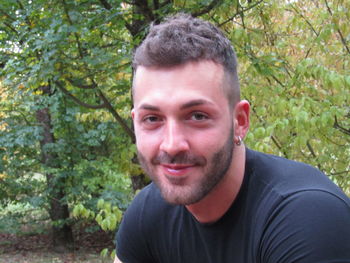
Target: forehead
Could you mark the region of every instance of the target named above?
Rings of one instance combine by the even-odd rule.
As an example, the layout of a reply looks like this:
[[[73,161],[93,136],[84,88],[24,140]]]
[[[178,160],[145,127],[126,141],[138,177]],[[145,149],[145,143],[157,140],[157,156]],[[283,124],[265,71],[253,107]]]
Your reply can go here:
[[[198,99],[211,99],[215,100],[219,99],[223,96],[225,97],[223,89],[224,71],[222,65],[209,61],[201,61],[199,62],[192,62],[182,65],[174,67],[147,67],[139,66],[135,72],[133,84],[133,94],[134,106],[144,102],[149,103],[160,103],[164,100],[168,101],[169,103],[175,100]]]

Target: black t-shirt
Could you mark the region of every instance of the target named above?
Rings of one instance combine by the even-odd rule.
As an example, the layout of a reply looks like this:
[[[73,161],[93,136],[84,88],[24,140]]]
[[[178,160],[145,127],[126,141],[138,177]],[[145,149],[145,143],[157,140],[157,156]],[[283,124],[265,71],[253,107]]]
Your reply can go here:
[[[117,235],[117,255],[122,262],[129,263],[210,263],[226,263],[230,262],[239,263],[269,263],[296,262],[314,263],[331,262],[350,262],[350,202],[348,197],[324,175],[316,169],[305,164],[270,155],[260,153],[247,149],[246,167],[243,183],[237,198],[223,217],[213,224],[200,224],[183,205],[170,205],[163,200],[158,189],[154,184],[150,184],[137,195],[125,214]]]

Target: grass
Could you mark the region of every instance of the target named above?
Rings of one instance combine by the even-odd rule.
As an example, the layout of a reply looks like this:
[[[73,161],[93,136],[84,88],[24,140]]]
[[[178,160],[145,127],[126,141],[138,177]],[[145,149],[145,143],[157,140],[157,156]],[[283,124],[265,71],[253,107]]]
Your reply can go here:
[[[45,210],[40,208],[36,208],[27,203],[26,204],[20,203],[10,203],[3,207],[0,205],[0,233],[21,234],[33,234],[42,233],[46,232],[48,228],[48,224],[45,222],[48,222],[48,214]]]
[[[0,263],[111,263],[114,261],[109,257],[102,259],[98,253],[94,253],[83,251],[76,253],[61,254],[53,252],[48,251],[42,252],[32,252],[28,251],[28,252],[21,251],[18,253],[0,253]]]
[[[106,257],[102,257],[100,252],[102,248],[90,247],[80,247],[71,252],[69,251],[62,253],[56,252],[51,245],[48,245],[49,240],[43,234],[39,238],[35,236],[24,236],[0,234],[0,263],[112,263],[113,261],[109,252]],[[100,240],[98,235],[96,240]],[[111,252],[112,248],[108,251]]]
[[[114,247],[109,238],[101,231],[85,232],[76,228],[77,250],[72,253],[59,253],[53,250],[50,235],[50,225],[49,221],[45,219],[47,212],[42,209],[35,208],[27,204],[10,204],[4,207],[0,206],[0,263],[113,263],[113,259],[109,255],[102,259],[100,251],[104,248],[108,247],[110,252]]]

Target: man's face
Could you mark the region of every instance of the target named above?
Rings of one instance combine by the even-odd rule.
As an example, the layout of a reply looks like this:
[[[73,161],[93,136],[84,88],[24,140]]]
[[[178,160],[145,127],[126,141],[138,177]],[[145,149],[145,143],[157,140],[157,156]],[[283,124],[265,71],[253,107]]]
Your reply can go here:
[[[137,141],[138,154],[141,165],[161,191],[163,198],[170,203],[188,205],[198,202],[210,192],[226,174],[232,162],[233,142],[233,119],[229,104],[223,88],[223,76],[224,72],[222,66],[208,61],[201,61],[170,68],[164,68],[138,67],[134,81],[134,108],[132,113]]]

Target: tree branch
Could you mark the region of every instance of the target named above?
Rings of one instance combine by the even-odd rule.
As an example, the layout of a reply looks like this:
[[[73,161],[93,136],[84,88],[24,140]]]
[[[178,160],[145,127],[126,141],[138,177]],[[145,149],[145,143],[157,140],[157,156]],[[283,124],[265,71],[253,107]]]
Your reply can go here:
[[[332,173],[330,173],[330,175],[335,176],[342,175],[343,174],[350,173],[350,170],[344,170],[344,171]]]
[[[108,110],[122,127],[127,134],[131,137],[133,144],[136,140],[133,132],[127,125],[117,112],[115,111],[113,107],[108,100],[101,91],[97,89],[98,85],[91,79],[93,85],[76,85],[80,88],[91,89],[96,89],[97,94],[103,102],[102,104],[98,105],[93,105],[85,103],[73,95],[58,82],[56,83],[60,90],[78,104],[84,107],[92,109],[101,109],[103,108]],[[84,54],[81,45],[79,35],[76,33],[74,33],[78,47],[79,54],[81,58],[84,58]],[[62,0],[67,18],[70,25],[74,25],[69,15],[68,8],[65,1],[66,0]],[[141,4],[144,1],[140,1]],[[72,81],[71,79],[67,81]]]
[[[28,15],[26,15],[25,18],[25,20],[28,26],[31,27],[31,23],[28,17]],[[25,10],[23,4],[18,0],[17,1],[17,3],[22,10]]]
[[[276,138],[275,136],[271,136],[271,138],[274,143],[277,147],[278,149],[282,151],[282,148],[280,144]]]
[[[18,35],[19,35],[18,31],[13,27],[11,26],[13,25],[11,25],[6,22],[4,22],[5,27],[6,26],[12,31]]]
[[[103,6],[105,8],[108,10],[112,9],[112,7],[108,2],[107,0],[99,0],[100,2]]]
[[[298,11],[294,5],[291,5],[292,9],[303,19],[304,19],[306,23],[310,26],[311,29],[318,38],[319,34],[315,29],[311,23],[302,13]]]
[[[285,158],[288,158],[288,154],[283,148],[279,141],[276,137],[277,136],[271,135],[270,138],[271,138],[273,142],[276,146],[283,154]],[[264,128],[265,126],[265,121],[261,118],[262,117],[258,115],[254,107],[252,107],[252,111],[256,116],[259,122],[263,124]]]
[[[105,106],[105,107],[113,116],[122,127],[124,130],[130,137],[132,141],[132,143],[135,143],[136,141],[134,132],[130,129],[130,128],[120,116],[110,103],[103,93],[101,92],[103,91],[98,90],[97,92],[102,101]]]
[[[134,2],[133,0],[135,6],[139,7],[139,11],[146,17],[148,21],[154,21],[155,19],[155,17],[153,13],[148,4],[148,1],[146,0],[135,0]]]
[[[350,136],[350,129],[346,129],[343,127],[339,125],[338,121],[336,116],[333,118],[335,119],[333,127],[337,129],[343,133]]]
[[[83,59],[84,56],[80,41],[80,38],[77,32],[75,32],[74,35],[75,38],[77,43],[77,46],[80,58]],[[63,4],[64,11],[66,15],[68,22],[70,25],[71,27],[73,24],[73,22],[70,17],[67,5],[65,1],[66,0],[62,0],[62,4]]]
[[[341,39],[341,41],[343,45],[349,54],[350,54],[350,49],[348,45],[347,46],[347,42],[339,28],[337,24],[337,31]],[[330,8],[327,0],[324,0],[328,11],[331,16],[332,18],[333,16],[333,14],[331,9]]]
[[[246,8],[241,10],[242,11],[237,12],[232,16],[228,19],[218,25],[220,27],[234,19],[237,15],[241,15],[240,14],[245,12],[253,8],[263,2],[265,0],[261,0],[257,2],[252,5],[251,5]]]
[[[106,104],[104,103],[103,103],[99,105],[93,105],[83,102],[73,95],[66,89],[57,81],[55,83],[60,90],[66,95],[79,105],[87,108],[94,109],[99,109],[106,108]]]
[[[153,0],[153,2],[154,10],[158,10],[159,8],[159,0]]]
[[[258,61],[257,57],[254,53],[251,47],[251,45],[248,45],[248,50],[246,51],[250,59],[253,60],[253,59],[257,61]],[[239,10],[239,4],[237,1],[237,15],[238,13],[241,17],[242,22],[242,26],[246,31],[247,29],[247,28],[244,21],[244,12],[240,11]],[[280,86],[284,88],[285,86],[273,73],[269,74]],[[264,77],[269,81],[268,75]],[[248,34],[249,43],[250,42],[250,38]]]
[[[88,104],[82,101],[73,95],[65,88],[63,86],[60,82],[56,81],[55,83],[59,89],[76,103],[81,106],[92,109],[107,109],[113,116],[116,120],[122,127],[125,132],[129,135],[133,143],[136,141],[134,133],[132,130],[125,122],[120,116],[110,103],[106,97],[101,90],[97,89],[96,90],[98,97],[104,102],[99,105],[94,105]],[[93,82],[92,86],[97,87],[97,83]]]
[[[172,1],[170,0],[165,0],[165,1],[159,4],[159,9],[164,7],[165,6],[169,4],[171,4]]]
[[[311,154],[316,160],[317,156],[315,153],[315,151],[314,151],[312,146],[309,140],[307,142],[307,147],[311,153]],[[320,163],[318,161],[317,163],[317,167],[321,170],[322,170],[322,167]]]
[[[212,2],[208,5],[202,8],[204,9],[200,10],[199,10],[195,12],[194,12],[190,14],[194,17],[197,17],[207,13],[209,12],[216,7],[222,4],[223,1],[221,0],[212,0]]]
[[[70,78],[66,78],[72,85],[82,89],[94,89],[98,86],[94,83],[89,85],[82,85],[78,82],[81,82],[81,80],[74,80]]]
[[[17,20],[15,19],[9,15],[9,14],[4,11],[5,10],[0,9],[0,13],[1,13],[12,21],[13,21],[13,22]]]
[[[7,110],[6,109],[2,109],[2,112],[10,114],[11,113],[19,113],[23,119],[27,126],[36,126],[30,122],[27,118],[25,113],[17,109],[17,105],[10,105],[12,106],[11,109]],[[13,118],[12,115],[11,118]]]
[[[272,78],[282,87],[286,87],[285,86],[275,75],[271,74]]]
[[[309,141],[307,141],[307,146],[313,157],[316,158],[317,157],[314,151],[312,146],[311,145]]]

